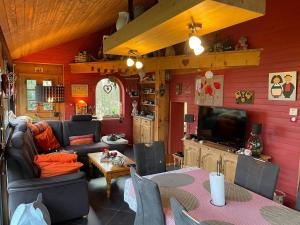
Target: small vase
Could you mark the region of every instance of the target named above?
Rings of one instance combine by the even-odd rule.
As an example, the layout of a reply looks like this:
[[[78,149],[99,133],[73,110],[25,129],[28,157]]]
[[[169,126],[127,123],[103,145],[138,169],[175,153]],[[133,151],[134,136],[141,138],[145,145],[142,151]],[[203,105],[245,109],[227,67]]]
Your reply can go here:
[[[116,24],[116,29],[119,30],[126,25],[129,21],[129,13],[127,12],[119,12],[119,16],[117,21]]]

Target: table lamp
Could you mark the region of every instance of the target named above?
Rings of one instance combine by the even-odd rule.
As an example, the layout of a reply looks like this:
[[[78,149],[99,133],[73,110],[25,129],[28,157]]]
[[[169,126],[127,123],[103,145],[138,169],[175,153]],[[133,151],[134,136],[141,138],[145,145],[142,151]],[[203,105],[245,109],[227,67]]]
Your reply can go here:
[[[187,139],[189,139],[191,137],[190,132],[190,127],[191,123],[194,123],[194,114],[185,114],[184,118],[184,122],[188,123],[187,124],[187,131],[185,137]]]

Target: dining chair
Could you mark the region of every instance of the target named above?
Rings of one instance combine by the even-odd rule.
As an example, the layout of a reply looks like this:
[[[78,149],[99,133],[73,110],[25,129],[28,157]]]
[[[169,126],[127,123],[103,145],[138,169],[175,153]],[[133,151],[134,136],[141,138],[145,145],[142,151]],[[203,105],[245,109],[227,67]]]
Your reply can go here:
[[[296,199],[296,203],[295,210],[300,211],[300,183],[299,181],[298,189],[297,198]]]
[[[207,225],[206,223],[202,222],[200,222],[196,220],[188,214],[185,208],[173,197],[170,198],[170,203],[172,211],[174,217],[175,225]]]
[[[272,163],[268,162],[264,162],[256,160],[252,157],[243,155],[239,155],[237,163],[235,179],[234,183],[256,193],[272,200],[276,186],[279,172],[279,167]]]
[[[150,180],[139,176],[135,171],[135,170],[132,166],[130,170],[133,184],[135,190],[137,205],[136,215],[134,225],[165,225],[165,218],[162,205],[159,188],[158,188],[157,184]]]
[[[140,193],[141,191],[141,184],[142,178],[137,174],[135,169],[133,168],[135,167],[130,167],[130,172],[134,189],[136,198],[137,205],[136,214],[135,218],[134,225],[139,225],[143,224],[143,210]]]
[[[135,144],[133,145],[136,168],[137,173],[141,176],[143,176],[157,173],[166,172],[166,168],[165,151],[164,143],[160,141],[155,141],[155,142],[148,144],[143,143]]]

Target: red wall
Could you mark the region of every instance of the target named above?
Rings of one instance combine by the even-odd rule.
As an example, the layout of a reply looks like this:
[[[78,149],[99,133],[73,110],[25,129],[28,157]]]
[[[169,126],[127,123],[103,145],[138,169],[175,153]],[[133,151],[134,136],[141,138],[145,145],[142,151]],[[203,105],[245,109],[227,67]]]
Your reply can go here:
[[[286,204],[293,206],[297,191],[297,185],[298,167],[300,151],[300,121],[293,123],[289,121],[289,107],[295,107],[300,108],[300,83],[298,79],[298,87],[297,101],[293,102],[277,101],[268,101],[268,73],[272,72],[293,71],[300,71],[300,47],[298,23],[300,20],[300,2],[297,0],[290,0],[283,4],[279,1],[275,1],[267,0],[267,12],[265,16],[224,30],[220,33],[222,37],[232,36],[236,41],[240,36],[244,35],[249,36],[250,48],[263,48],[261,59],[261,65],[257,67],[219,71],[214,71],[216,74],[225,75],[224,86],[224,106],[227,107],[246,109],[249,114],[250,124],[256,121],[262,122],[263,126],[262,136],[264,141],[264,153],[273,156],[273,162],[280,166],[280,174],[277,188],[287,193]],[[194,88],[195,75],[199,74],[173,75],[171,80],[170,97],[171,101],[188,101],[188,111],[197,115],[198,111],[198,107],[194,104],[194,92],[190,93],[188,91]],[[255,91],[254,105],[241,105],[235,104],[234,91],[242,89],[249,89]],[[176,83],[183,83],[183,96],[176,96]]]
[[[97,82],[104,77],[97,74],[71,74],[69,63],[73,61],[75,55],[82,50],[86,50],[96,57],[104,32],[98,32],[69,42],[64,44],[35,53],[16,60],[17,61],[28,62],[43,63],[64,64],[64,74],[65,96],[65,119],[70,119],[74,112],[74,104],[80,99],[71,97],[71,84],[88,84],[89,92],[89,98],[79,98],[86,101],[88,105],[95,105],[95,89]],[[125,108],[124,119],[121,123],[119,120],[106,120],[102,122],[102,134],[117,133],[121,132],[125,133],[130,142],[132,142],[132,119],[130,115],[131,113],[131,98],[127,95],[125,95]],[[121,82],[125,85],[125,81],[120,78]]]

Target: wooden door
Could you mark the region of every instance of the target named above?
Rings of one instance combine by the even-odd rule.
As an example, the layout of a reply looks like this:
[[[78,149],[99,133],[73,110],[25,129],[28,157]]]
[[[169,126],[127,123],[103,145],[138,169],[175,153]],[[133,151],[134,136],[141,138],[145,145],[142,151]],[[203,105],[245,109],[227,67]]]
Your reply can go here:
[[[238,155],[232,154],[233,153],[224,152],[222,156],[223,167],[223,171],[224,175],[226,181],[231,182],[233,183],[235,178],[235,174],[236,170],[237,162]]]
[[[216,172],[217,170],[217,161],[221,159],[221,155],[220,151],[214,149],[210,147],[204,146],[201,149],[201,167],[206,170],[210,172]]]
[[[186,144],[185,142],[184,147],[184,164],[185,166],[194,167],[200,167],[200,150],[199,148],[192,145]]]
[[[17,115],[25,115],[29,116],[33,118],[41,119],[54,120],[60,119],[61,118],[54,113],[58,111],[61,115],[61,108],[59,103],[37,103],[35,100],[35,85],[42,85],[46,86],[57,85],[59,82],[59,75],[55,76],[56,75],[47,76],[49,75],[36,74],[32,75],[24,74],[19,74],[17,82],[17,97]]]
[[[133,120],[133,142],[134,144],[141,143],[141,119],[138,117],[134,117]]]

